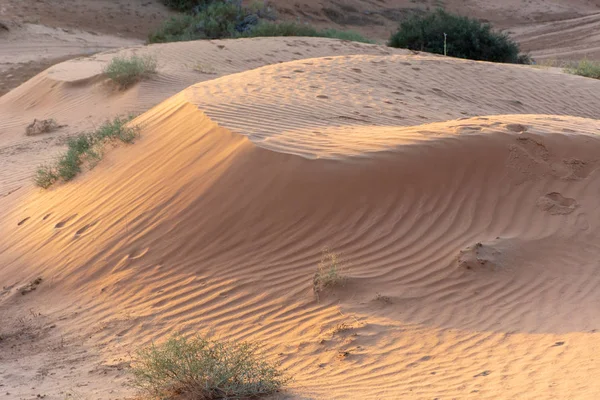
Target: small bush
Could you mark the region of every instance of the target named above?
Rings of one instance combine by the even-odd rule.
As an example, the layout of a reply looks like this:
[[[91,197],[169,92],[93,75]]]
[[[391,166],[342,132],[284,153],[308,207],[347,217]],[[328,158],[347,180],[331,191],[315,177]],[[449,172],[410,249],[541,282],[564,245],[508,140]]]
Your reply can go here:
[[[346,281],[346,277],[343,272],[343,266],[338,254],[325,250],[324,250],[316,272],[313,278],[313,290],[317,294],[327,288],[342,284]]]
[[[444,54],[444,34],[447,34],[447,56],[467,59],[509,63],[531,63],[528,55],[519,55],[519,46],[504,33],[494,32],[489,24],[484,24],[477,20],[451,14],[441,9],[434,12],[421,15],[414,14],[402,23],[398,31],[390,38],[389,45],[395,47],[440,54]]]
[[[49,165],[41,165],[37,170],[34,179],[34,183],[39,187],[46,189],[58,180],[58,176],[55,171],[53,167]]]
[[[239,343],[211,340],[198,336],[188,339],[178,336],[174,336],[160,346],[153,345],[138,352],[132,366],[134,384],[144,392],[161,399],[172,398],[177,395],[200,400],[205,399],[231,399],[248,398],[271,394],[281,389],[289,380],[278,369],[276,365],[265,360],[258,352],[259,346],[255,343],[244,342]]]
[[[46,189],[59,180],[66,181],[72,180],[81,170],[82,164],[87,163],[88,167],[93,167],[102,157],[102,150],[107,143],[113,141],[118,141],[126,143],[132,143],[137,136],[139,129],[136,127],[130,127],[126,125],[132,118],[118,117],[111,121],[107,121],[92,133],[83,133],[77,136],[70,138],[67,143],[68,147],[67,151],[58,159],[54,165],[44,165],[39,167],[34,178],[35,185]]]
[[[579,61],[575,66],[566,68],[566,72],[576,75],[591,78],[600,79],[600,62],[593,61],[586,59]]]
[[[143,79],[151,74],[156,73],[157,63],[155,58],[148,56],[140,56],[134,55],[130,57],[114,57],[104,70],[104,74],[122,88],[126,88]]]

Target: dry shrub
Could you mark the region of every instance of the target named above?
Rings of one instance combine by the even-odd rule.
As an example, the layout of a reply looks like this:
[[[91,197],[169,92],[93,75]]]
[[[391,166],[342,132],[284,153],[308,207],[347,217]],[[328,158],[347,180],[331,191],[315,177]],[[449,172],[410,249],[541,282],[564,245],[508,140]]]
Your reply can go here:
[[[278,368],[276,364],[269,362],[259,354],[259,345],[251,342],[233,342],[212,340],[197,336],[188,339],[180,336],[173,336],[161,345],[153,345],[138,352],[133,364],[134,385],[153,398],[162,399],[177,397],[200,400],[252,398],[271,394],[281,389],[289,380]]]

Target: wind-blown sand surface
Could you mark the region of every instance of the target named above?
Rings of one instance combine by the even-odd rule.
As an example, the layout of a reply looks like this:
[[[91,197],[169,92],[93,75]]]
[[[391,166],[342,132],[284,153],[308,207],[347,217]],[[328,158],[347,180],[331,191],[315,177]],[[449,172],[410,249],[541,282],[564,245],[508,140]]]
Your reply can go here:
[[[10,398],[30,398],[40,394],[59,400],[69,393],[104,399],[128,396],[126,367],[132,350],[177,331],[211,333],[221,338],[261,340],[272,359],[280,360],[295,380],[281,397],[315,399],[598,398],[599,329],[598,198],[600,188],[599,81],[529,67],[458,60],[324,39],[280,38],[169,44],[135,49],[159,57],[159,75],[125,92],[115,91],[98,72],[114,53],[58,64],[0,99],[0,195],[0,278],[0,311],[4,332],[0,341],[0,382]],[[35,166],[58,153],[62,138],[119,113],[146,111],[133,122],[143,128],[135,145],[114,148],[92,171],[45,191],[32,187],[30,178]],[[314,297],[311,281],[324,246],[341,253],[347,262],[348,284]],[[31,119],[49,117],[69,126],[40,140],[23,135]],[[26,286],[38,277],[43,280],[33,292]]]

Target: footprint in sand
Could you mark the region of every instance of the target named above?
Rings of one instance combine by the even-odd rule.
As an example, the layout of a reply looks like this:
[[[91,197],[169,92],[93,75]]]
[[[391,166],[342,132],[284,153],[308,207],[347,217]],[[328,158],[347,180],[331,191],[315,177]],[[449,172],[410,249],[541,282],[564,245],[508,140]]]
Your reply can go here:
[[[508,124],[504,127],[506,127],[506,129],[512,132],[518,133],[522,133],[527,131],[528,129],[529,128],[525,126],[520,124]]]
[[[19,221],[17,225],[20,226],[24,224],[24,223],[30,219],[30,217],[26,217],[26,218],[20,221],[20,223]]]
[[[552,192],[538,198],[536,204],[540,210],[547,212],[552,215],[566,215],[571,213],[577,209],[579,205],[575,199],[571,198],[564,197],[561,193],[557,192]]]
[[[131,253],[124,256],[117,262],[113,268],[113,272],[119,271],[125,269],[129,264],[131,259],[132,260],[136,260],[142,258],[149,250],[149,246],[148,248],[144,248],[139,250],[136,250]]]
[[[86,225],[78,230],[76,232],[74,236],[76,238],[84,235],[90,233],[93,229],[98,223],[100,221],[96,221]]]
[[[47,220],[52,214],[53,213],[50,213],[46,214],[43,218],[43,220]]]
[[[457,260],[460,267],[470,270],[486,269],[487,270],[495,271],[503,268],[503,263],[501,262],[502,256],[502,252],[493,245],[491,244],[484,244],[479,242],[475,244],[467,247],[459,252]]]
[[[68,224],[78,216],[78,214],[75,214],[59,222],[55,225],[55,229],[61,229],[68,225]]]
[[[129,256],[130,259],[138,259],[144,256],[149,251],[149,247],[146,248],[132,252]]]

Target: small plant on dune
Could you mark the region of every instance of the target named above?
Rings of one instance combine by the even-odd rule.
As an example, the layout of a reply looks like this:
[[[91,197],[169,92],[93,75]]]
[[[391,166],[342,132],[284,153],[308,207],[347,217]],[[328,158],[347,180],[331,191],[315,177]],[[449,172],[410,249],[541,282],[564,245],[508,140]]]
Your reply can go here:
[[[104,147],[107,143],[119,141],[128,144],[132,143],[139,134],[139,128],[136,126],[129,126],[128,123],[134,117],[116,117],[115,119],[107,121],[101,125],[94,131],[90,133],[84,133],[68,139],[67,146],[67,150],[54,164],[50,165],[46,164],[39,167],[34,178],[35,185],[46,189],[59,180],[66,181],[72,180],[81,170],[82,165],[86,164],[91,168],[97,164],[102,157]]]
[[[590,78],[600,79],[600,62],[593,61],[591,60],[585,59],[580,61],[575,65],[571,67],[566,68],[565,71],[571,74],[577,75]]]
[[[132,364],[132,370],[134,378],[134,385],[154,398],[164,399],[178,396],[200,400],[253,398],[271,394],[280,390],[289,380],[279,369],[277,365],[266,360],[259,352],[259,345],[251,342],[232,342],[212,340],[197,336],[188,339],[180,336],[173,336],[161,345],[153,345],[139,351]]]
[[[344,284],[347,278],[344,274],[344,270],[343,263],[340,259],[339,255],[328,250],[324,250],[316,272],[313,278],[313,291],[317,294],[327,288],[339,285]]]
[[[46,189],[50,187],[54,183],[58,180],[58,176],[56,172],[54,167],[50,165],[43,165],[37,168],[34,180],[36,186]]]
[[[531,64],[531,58],[525,54],[519,54],[519,45],[503,33],[493,31],[490,25],[471,18],[455,15],[440,9],[438,11],[421,14],[414,14],[401,23],[398,31],[390,37],[389,46],[394,47],[441,54],[459,58],[497,62]]]
[[[156,59],[150,56],[140,56],[134,55],[130,57],[122,57],[118,56],[112,59],[107,65],[104,70],[104,74],[123,89],[127,88],[152,74],[156,73],[157,65]]]

